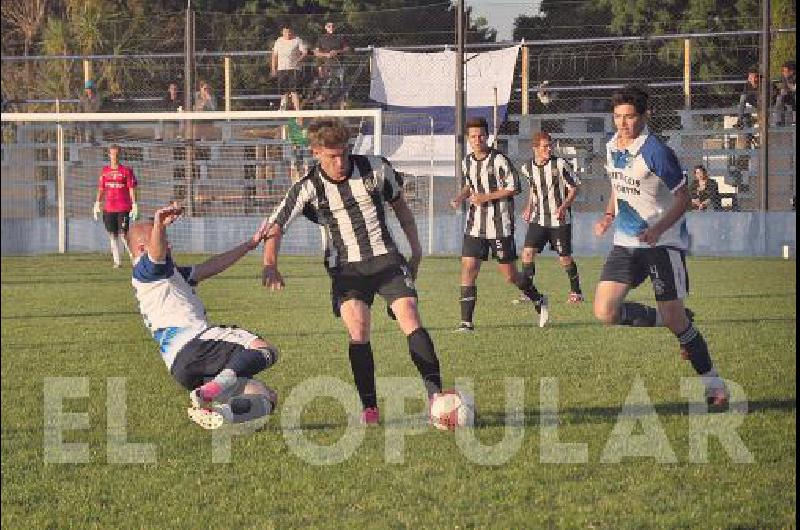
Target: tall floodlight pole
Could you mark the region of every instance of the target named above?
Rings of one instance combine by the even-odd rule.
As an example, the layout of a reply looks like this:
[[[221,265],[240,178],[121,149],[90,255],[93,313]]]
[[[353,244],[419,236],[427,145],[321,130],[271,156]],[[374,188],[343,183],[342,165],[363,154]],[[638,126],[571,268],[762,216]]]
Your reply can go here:
[[[192,110],[192,76],[194,69],[194,26],[193,13],[191,4],[191,0],[188,0],[185,17],[185,22],[184,57],[185,61],[184,66],[184,110],[188,112]]]
[[[465,20],[465,11],[464,0],[457,0],[456,11],[456,33],[455,110],[455,179],[456,193],[458,193],[463,186],[464,175],[463,175],[461,162],[464,156],[465,97],[464,76]]]
[[[760,155],[759,159],[761,203],[760,207],[765,214],[769,208],[769,166],[769,134],[771,85],[770,80],[770,27],[771,23],[770,0],[762,0],[762,25],[761,48],[761,76],[759,105]]]

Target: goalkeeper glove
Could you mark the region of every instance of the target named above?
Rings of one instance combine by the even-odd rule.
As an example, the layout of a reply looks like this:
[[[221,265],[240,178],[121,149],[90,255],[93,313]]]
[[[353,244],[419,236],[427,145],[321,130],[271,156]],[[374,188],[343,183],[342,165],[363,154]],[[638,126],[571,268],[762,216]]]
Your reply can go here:
[[[101,204],[98,200],[94,203],[93,212],[93,217],[95,221],[98,221],[100,217],[102,212]]]
[[[131,220],[132,221],[136,221],[139,217],[138,204],[133,202],[132,207],[129,215]]]

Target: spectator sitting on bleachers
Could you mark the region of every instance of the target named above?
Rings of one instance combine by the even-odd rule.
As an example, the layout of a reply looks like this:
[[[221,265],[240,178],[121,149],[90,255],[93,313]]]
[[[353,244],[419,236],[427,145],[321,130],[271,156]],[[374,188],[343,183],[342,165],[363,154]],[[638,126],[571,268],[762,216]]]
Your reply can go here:
[[[720,210],[721,204],[718,182],[710,178],[705,167],[701,165],[697,165],[694,169],[694,180],[691,186],[691,199],[693,209],[701,211],[716,210]]]
[[[199,90],[195,93],[194,110],[197,111],[216,111],[217,109],[215,97],[212,92],[209,83],[205,81],[199,81]]]
[[[179,110],[182,110],[184,102],[179,90],[178,83],[173,81],[169,83],[167,93],[164,97],[162,103],[162,110],[169,112],[175,112]]]
[[[787,124],[786,115],[796,111],[796,69],[794,61],[786,61],[781,68],[781,78],[777,83],[777,91],[775,104],[777,119],[777,125],[782,126]]]

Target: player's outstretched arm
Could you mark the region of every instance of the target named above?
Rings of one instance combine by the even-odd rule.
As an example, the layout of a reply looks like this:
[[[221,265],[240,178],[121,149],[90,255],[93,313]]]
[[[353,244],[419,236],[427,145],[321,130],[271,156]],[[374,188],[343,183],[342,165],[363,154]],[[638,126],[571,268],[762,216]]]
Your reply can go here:
[[[168,206],[158,209],[155,213],[151,235],[147,244],[147,252],[151,260],[156,263],[163,262],[166,258],[168,250],[166,232],[166,227],[173,223],[183,212],[183,208],[178,202],[171,202]]]
[[[202,263],[195,266],[193,273],[194,279],[199,282],[222,272],[234,264],[249,252],[257,248],[261,241],[265,239],[269,226],[265,220],[259,227],[250,239],[223,253],[214,256]]]
[[[272,290],[280,290],[286,285],[278,269],[278,257],[282,235],[282,230],[279,224],[271,224],[266,235],[263,254],[262,285]]]
[[[597,221],[594,226],[594,232],[597,237],[602,237],[613,223],[615,217],[616,199],[614,192],[612,188],[605,211],[604,217]]]
[[[411,256],[409,262],[411,268],[412,278],[416,279],[417,274],[422,257],[422,248],[419,239],[417,226],[413,215],[402,193],[396,200],[390,203],[397,217],[399,223],[409,243],[411,251]]]

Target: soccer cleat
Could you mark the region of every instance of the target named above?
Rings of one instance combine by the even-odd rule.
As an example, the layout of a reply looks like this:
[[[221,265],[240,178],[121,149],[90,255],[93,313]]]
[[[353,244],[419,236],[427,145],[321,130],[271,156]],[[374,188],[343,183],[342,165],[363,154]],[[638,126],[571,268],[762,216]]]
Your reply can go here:
[[[573,304],[577,304],[582,303],[585,299],[583,294],[582,293],[574,292],[570,292],[567,302]]]
[[[548,297],[545,295],[541,295],[541,297],[534,303],[534,307],[539,316],[538,324],[541,329],[546,325],[549,320],[549,310]]]
[[[470,322],[461,322],[458,327],[453,331],[457,332],[474,332],[474,324]]]
[[[113,264],[113,268],[116,269],[120,268],[121,266],[121,264],[116,262],[114,263]]]
[[[188,407],[187,412],[190,419],[201,427],[208,430],[214,430],[219,428],[226,423],[232,423],[233,415],[229,405],[225,404],[221,405],[215,405],[211,407]]]
[[[524,293],[520,293],[520,295],[512,301],[512,304],[521,304],[530,303],[532,302],[530,298],[525,295]]]
[[[378,425],[380,420],[379,415],[379,411],[377,407],[366,407],[362,412],[361,419],[361,423],[368,426],[371,425]]]

